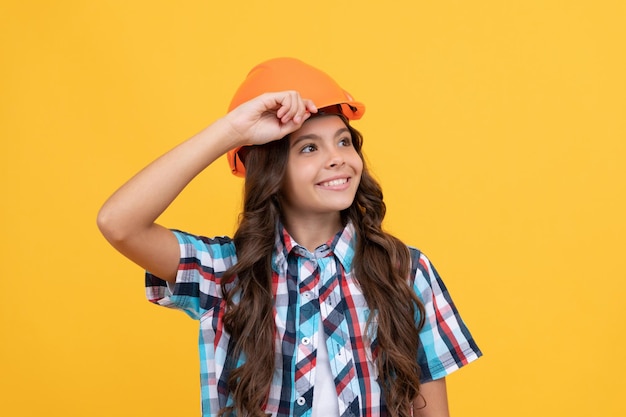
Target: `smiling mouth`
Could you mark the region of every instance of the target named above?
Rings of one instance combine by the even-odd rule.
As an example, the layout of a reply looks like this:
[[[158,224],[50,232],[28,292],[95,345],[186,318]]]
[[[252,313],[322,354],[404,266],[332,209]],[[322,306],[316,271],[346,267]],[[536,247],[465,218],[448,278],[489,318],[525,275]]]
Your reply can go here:
[[[325,182],[319,183],[320,186],[327,187],[337,186],[345,184],[348,182],[348,178],[344,178],[340,179],[337,179]]]

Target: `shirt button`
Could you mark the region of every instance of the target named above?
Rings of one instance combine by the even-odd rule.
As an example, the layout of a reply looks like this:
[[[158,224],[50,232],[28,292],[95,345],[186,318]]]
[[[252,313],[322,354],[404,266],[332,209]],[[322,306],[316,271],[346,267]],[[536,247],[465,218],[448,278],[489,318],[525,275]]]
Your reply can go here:
[[[301,341],[303,345],[309,345],[311,343],[311,339],[308,337],[303,337]]]
[[[297,404],[301,406],[305,404],[306,402],[306,401],[304,397],[299,397],[296,401]]]

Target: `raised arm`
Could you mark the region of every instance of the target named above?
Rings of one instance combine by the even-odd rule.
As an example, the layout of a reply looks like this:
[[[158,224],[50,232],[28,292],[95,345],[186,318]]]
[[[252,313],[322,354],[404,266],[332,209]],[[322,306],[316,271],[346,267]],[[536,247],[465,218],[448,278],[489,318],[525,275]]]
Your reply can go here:
[[[299,128],[310,115],[317,110],[311,101],[301,99],[296,92],[279,92],[264,94],[238,107],[200,132],[151,163],[127,182],[108,199],[98,213],[97,223],[104,237],[119,251],[129,259],[163,279],[174,282],[179,260],[178,244],[172,232],[154,222],[158,218],[192,179],[224,153],[235,147],[253,144],[261,144],[281,138]]]

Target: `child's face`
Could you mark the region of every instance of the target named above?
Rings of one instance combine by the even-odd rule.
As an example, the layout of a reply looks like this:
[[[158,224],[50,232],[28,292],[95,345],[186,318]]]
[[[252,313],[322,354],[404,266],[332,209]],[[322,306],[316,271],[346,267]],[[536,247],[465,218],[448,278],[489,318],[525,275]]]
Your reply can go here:
[[[284,215],[293,220],[298,216],[326,214],[336,214],[352,205],[360,180],[363,167],[363,163],[352,143],[350,131],[339,116],[330,115],[314,117],[305,122],[303,126],[289,136],[289,153],[286,172],[282,189]]]

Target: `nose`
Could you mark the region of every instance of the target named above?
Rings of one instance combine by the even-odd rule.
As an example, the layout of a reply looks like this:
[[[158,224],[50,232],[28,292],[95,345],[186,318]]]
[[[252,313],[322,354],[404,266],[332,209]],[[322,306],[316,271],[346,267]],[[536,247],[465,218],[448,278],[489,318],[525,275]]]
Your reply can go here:
[[[334,150],[331,150],[328,156],[328,164],[327,164],[329,168],[334,168],[343,166],[345,163],[345,161],[340,151],[336,149],[332,149]]]

